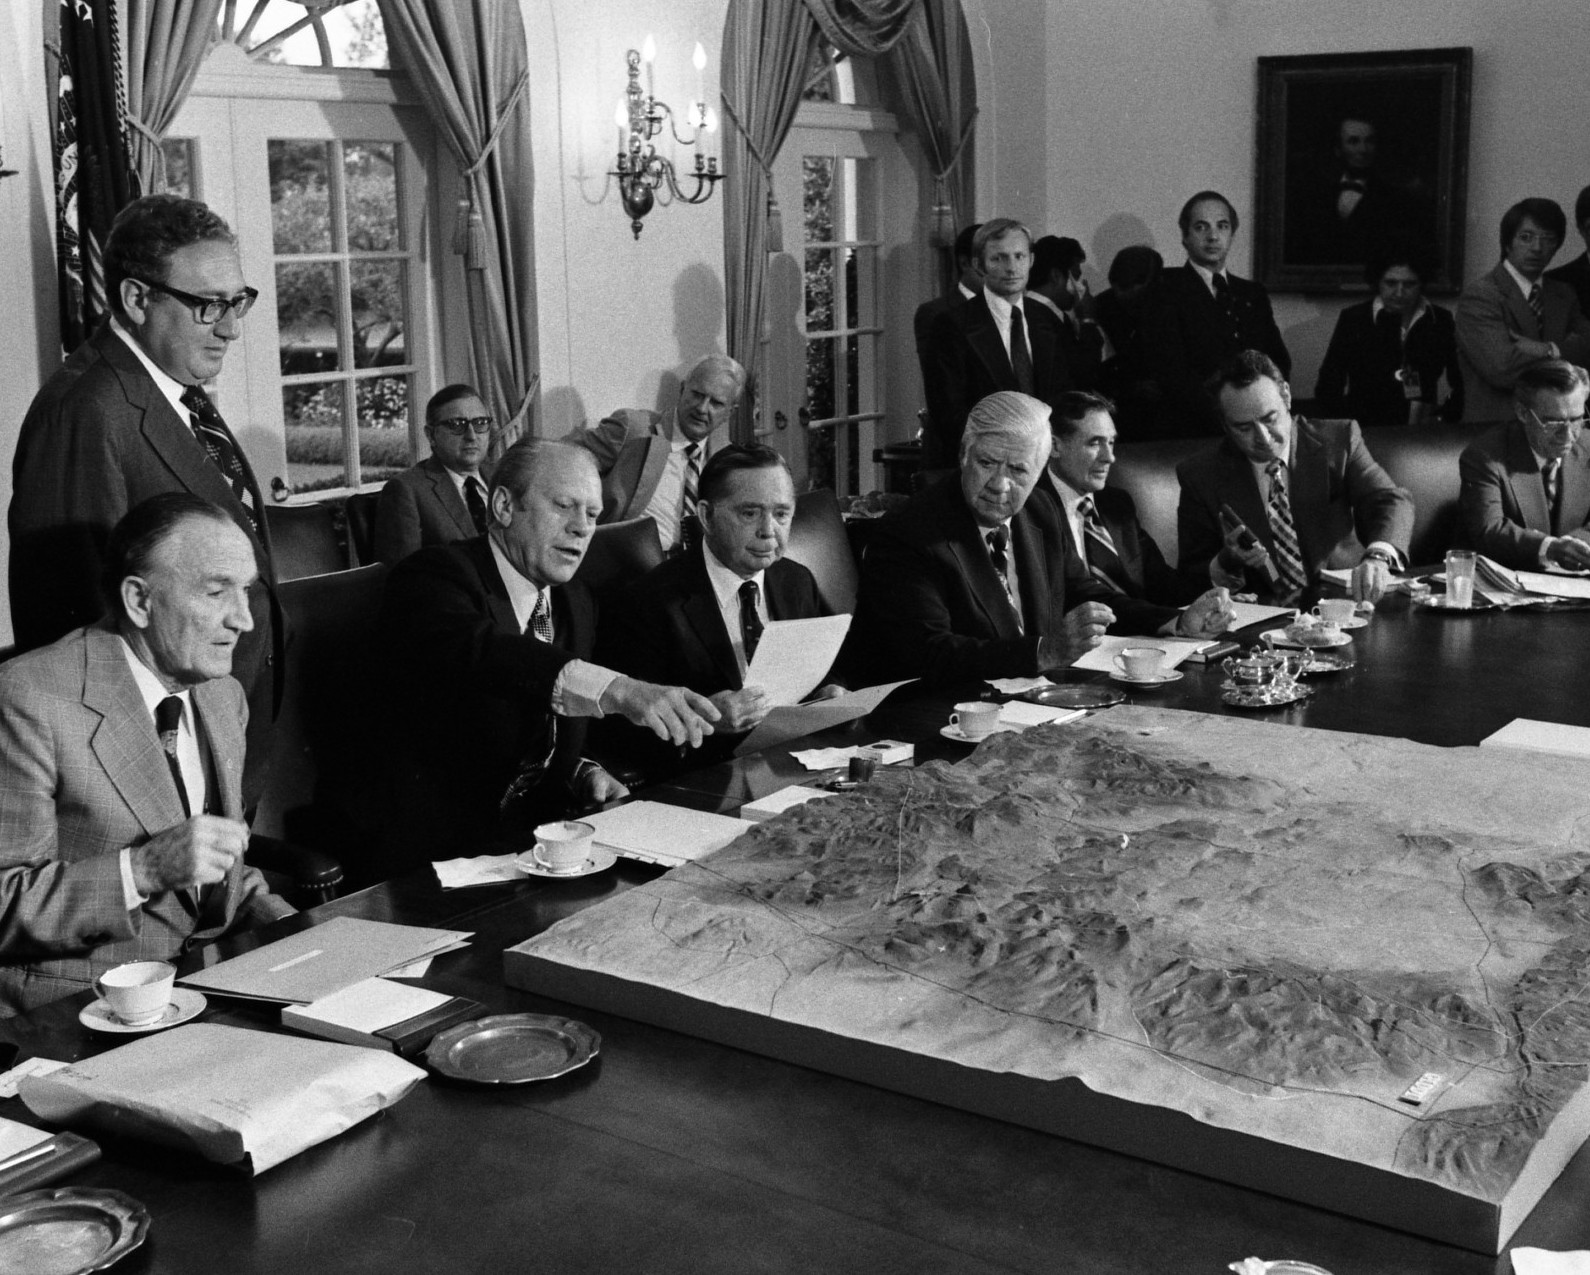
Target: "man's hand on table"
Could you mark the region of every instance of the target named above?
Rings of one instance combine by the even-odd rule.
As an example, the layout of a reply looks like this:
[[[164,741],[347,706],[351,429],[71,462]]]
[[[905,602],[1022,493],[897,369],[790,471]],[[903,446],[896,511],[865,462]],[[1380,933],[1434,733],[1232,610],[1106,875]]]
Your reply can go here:
[[[687,688],[659,685],[620,675],[610,683],[601,700],[602,711],[617,713],[637,725],[651,730],[661,739],[677,745],[688,743],[690,747],[699,747],[703,739],[713,733],[713,724],[719,720],[720,713],[710,700]]]
[[[629,788],[595,762],[584,762],[576,774],[573,785],[576,802],[584,806],[596,806],[623,799],[629,795]]]
[[[143,844],[131,849],[129,858],[134,884],[140,894],[150,897],[172,890],[188,889],[213,884],[224,880],[237,858],[247,849],[249,828],[242,822],[218,816],[197,815],[158,834]]]
[[[1069,665],[1098,645],[1107,628],[1115,619],[1114,613],[1102,603],[1087,602],[1065,613],[1057,632],[1042,635],[1037,653],[1039,669]]]
[[[1575,569],[1590,568],[1590,544],[1574,536],[1554,537],[1549,544],[1547,551],[1547,561],[1566,568]]]
[[[1206,592],[1183,610],[1177,621],[1176,632],[1181,636],[1204,638],[1217,636],[1227,631],[1235,621],[1235,612],[1232,606],[1230,594],[1226,588],[1218,587]]]
[[[1353,570],[1350,588],[1354,601],[1378,602],[1385,593],[1391,582],[1391,567],[1382,557],[1365,557]]]
[[[710,697],[710,701],[720,715],[717,724],[719,730],[736,733],[749,730],[765,718],[772,707],[763,689],[753,685],[734,691],[722,691]]]

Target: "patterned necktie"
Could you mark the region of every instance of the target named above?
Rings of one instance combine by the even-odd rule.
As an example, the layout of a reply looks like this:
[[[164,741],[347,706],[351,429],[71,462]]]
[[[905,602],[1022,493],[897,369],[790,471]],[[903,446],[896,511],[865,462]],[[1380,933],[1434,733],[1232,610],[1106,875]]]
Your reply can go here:
[[[699,501],[699,482],[701,471],[701,443],[692,441],[685,449],[686,465],[682,493],[682,515],[694,515]]]
[[[1236,302],[1226,276],[1222,273],[1215,273],[1212,277],[1212,284],[1217,305],[1226,321],[1232,339],[1240,342],[1240,335]]]
[[[1034,372],[1026,334],[1023,308],[1019,302],[1012,305],[1010,323],[1010,361],[1018,389],[1031,396],[1034,392]]]
[[[1271,461],[1267,467],[1270,483],[1268,515],[1273,541],[1273,553],[1281,578],[1276,595],[1283,605],[1291,604],[1306,587],[1308,580],[1292,515],[1287,487],[1287,471],[1284,463],[1278,459]]]
[[[558,728],[557,716],[549,710],[546,715],[546,741],[544,749],[536,749],[524,757],[500,800],[499,809],[504,812],[519,799],[538,787],[544,777],[556,751]],[[551,645],[554,637],[550,609],[550,589],[541,589],[530,618],[524,629],[524,634]]]
[[[1125,570],[1111,536],[1098,513],[1093,496],[1083,496],[1078,506],[1083,518],[1084,536],[1083,556],[1091,575],[1115,592],[1126,592],[1120,580],[1125,578]]]
[[[1562,488],[1561,476],[1562,460],[1559,458],[1548,463],[1543,473],[1543,479],[1550,518],[1552,534],[1559,534]]]
[[[1537,325],[1543,323],[1543,291],[1541,282],[1537,281],[1531,285],[1527,300],[1528,305],[1534,315]]]
[[[260,530],[258,512],[255,508],[252,490],[236,442],[220,414],[202,387],[192,384],[184,389],[180,399],[191,413],[191,427],[212,462],[227,481],[247,514],[256,533]]]
[[[178,751],[178,740],[183,707],[181,699],[175,695],[163,698],[155,707],[155,722],[160,743],[175,784],[185,818],[191,815],[189,799],[181,768]]]
[[[758,612],[759,587],[754,580],[746,580],[739,586],[740,612],[743,646],[746,664],[750,665],[765,627]]]
[[[1008,527],[1002,525],[987,531],[984,535],[992,565],[999,579],[1016,619],[1018,629],[1024,629],[1020,603],[1011,586],[1009,571],[1009,556],[1007,550],[1010,535]]]
[[[488,528],[486,507],[479,478],[469,477],[464,480],[465,499],[469,514],[478,534],[485,534]]]

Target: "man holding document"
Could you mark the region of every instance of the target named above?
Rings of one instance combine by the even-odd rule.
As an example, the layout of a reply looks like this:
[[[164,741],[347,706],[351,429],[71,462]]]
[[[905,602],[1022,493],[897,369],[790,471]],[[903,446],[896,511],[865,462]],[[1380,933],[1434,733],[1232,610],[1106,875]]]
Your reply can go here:
[[[799,672],[783,659],[784,635],[769,625],[830,616],[807,568],[784,557],[795,506],[794,482],[784,461],[771,447],[729,446],[714,454],[702,469],[697,510],[703,530],[702,543],[653,569],[633,588],[621,613],[614,608],[599,647],[605,662],[640,679],[677,681],[709,699],[720,715],[715,736],[697,760],[706,761],[726,754],[777,705],[789,702],[790,688],[762,686],[756,676],[749,677],[765,635],[770,643],[761,663],[781,682]],[[814,696],[822,699],[843,693],[829,668],[848,627],[841,617],[827,629],[798,635],[801,652],[828,651]],[[680,759],[679,752],[625,730],[617,744],[648,771],[663,771]],[[792,690],[797,699],[812,687],[809,679]]]

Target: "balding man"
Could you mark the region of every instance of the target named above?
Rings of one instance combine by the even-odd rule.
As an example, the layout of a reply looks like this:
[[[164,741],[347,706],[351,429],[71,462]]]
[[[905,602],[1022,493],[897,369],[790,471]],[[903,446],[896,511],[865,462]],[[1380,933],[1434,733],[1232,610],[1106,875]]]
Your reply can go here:
[[[666,414],[640,409],[619,409],[595,426],[573,431],[566,440],[586,448],[596,459],[601,473],[601,523],[651,516],[655,521],[664,550],[674,551],[681,543],[682,520],[693,512],[698,501],[700,471],[713,450],[727,440],[720,436],[745,387],[746,372],[738,362],[724,355],[708,355],[695,364],[682,382],[676,406]]]
[[[1029,500],[1051,453],[1050,407],[1040,400],[1016,392],[999,392],[982,399],[969,415],[961,443],[960,468],[878,524],[866,554],[856,620],[847,649],[847,667],[864,667],[873,681],[917,676],[938,684],[1028,675],[1069,664],[1095,645],[1106,630],[1208,636],[1224,630],[1230,606],[1223,591],[1213,590],[1183,612],[1131,598],[1086,575],[1076,557],[1067,553],[1060,510],[1052,495]]]

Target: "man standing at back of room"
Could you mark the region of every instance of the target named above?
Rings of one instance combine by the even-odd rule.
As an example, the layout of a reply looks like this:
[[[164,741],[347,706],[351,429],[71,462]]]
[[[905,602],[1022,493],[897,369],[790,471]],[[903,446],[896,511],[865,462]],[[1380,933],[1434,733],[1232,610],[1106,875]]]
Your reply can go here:
[[[269,754],[270,731],[279,694],[281,626],[261,491],[247,459],[203,384],[215,379],[257,293],[245,284],[235,237],[224,220],[198,201],[161,194],[136,199],[116,216],[104,254],[111,318],[40,388],[23,423],[14,458],[11,509],[10,601],[15,639],[25,649],[42,645],[105,614],[99,587],[105,546],[112,528],[130,508],[154,495],[183,490],[223,508],[253,546],[259,576],[250,590],[251,627],[239,640],[232,671],[250,699],[248,770],[242,786],[246,805],[256,800]]]
[[[1590,184],[1581,189],[1575,201],[1574,221],[1586,249],[1563,265],[1547,271],[1546,278],[1567,284],[1574,289],[1582,312],[1590,317]]]
[[[955,283],[947,293],[932,298],[917,307],[913,320],[915,344],[925,383],[928,376],[927,359],[933,325],[940,315],[976,296],[982,286],[982,277],[974,249],[974,240],[981,223],[970,223],[957,234],[953,248],[956,277]]]
[[[484,534],[488,527],[486,479],[482,470],[493,421],[475,388],[460,383],[442,388],[427,403],[425,433],[432,449],[431,456],[388,480],[380,493],[375,522],[375,555],[378,560],[394,565],[425,545],[451,542]]]

